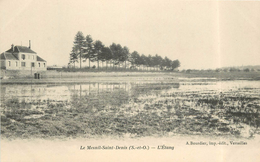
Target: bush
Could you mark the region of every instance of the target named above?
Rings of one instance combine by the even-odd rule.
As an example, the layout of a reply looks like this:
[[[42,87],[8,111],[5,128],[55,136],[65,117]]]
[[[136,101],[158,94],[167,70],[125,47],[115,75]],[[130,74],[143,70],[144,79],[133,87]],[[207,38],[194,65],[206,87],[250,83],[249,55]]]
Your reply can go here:
[[[230,70],[228,71],[232,72],[241,71],[239,69],[235,68],[230,68]]]
[[[249,72],[250,70],[251,69],[247,68],[243,70],[246,72]]]

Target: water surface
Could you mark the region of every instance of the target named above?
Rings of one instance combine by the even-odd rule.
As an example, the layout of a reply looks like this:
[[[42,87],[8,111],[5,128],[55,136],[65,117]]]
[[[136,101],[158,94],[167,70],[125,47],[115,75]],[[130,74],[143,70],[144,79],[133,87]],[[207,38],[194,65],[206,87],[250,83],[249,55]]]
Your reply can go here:
[[[72,137],[125,136],[135,137],[148,136],[200,135],[203,136],[215,136],[245,138],[252,138],[259,134],[260,84],[256,81],[211,81],[195,80],[191,78],[177,82],[160,80],[160,81],[116,82],[110,83],[106,82],[77,84],[58,84],[6,85],[1,85],[1,132],[3,137],[14,138],[18,137],[27,138],[38,137],[36,138],[59,137]]]

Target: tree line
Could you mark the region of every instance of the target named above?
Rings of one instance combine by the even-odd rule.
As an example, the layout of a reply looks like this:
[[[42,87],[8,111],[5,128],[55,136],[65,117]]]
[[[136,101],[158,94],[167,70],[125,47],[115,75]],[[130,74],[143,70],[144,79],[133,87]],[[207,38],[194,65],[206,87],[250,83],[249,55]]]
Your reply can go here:
[[[124,64],[124,68],[127,68],[127,61],[131,63],[131,67],[129,68],[134,68],[142,66],[148,70],[152,68],[155,68],[159,70],[167,69],[168,70],[173,70],[181,65],[180,64],[179,60],[172,60],[167,57],[163,58],[156,54],[155,56],[149,55],[147,56],[143,54],[140,55],[136,50],[130,53],[129,48],[125,46],[123,47],[119,44],[113,43],[108,47],[103,44],[100,40],[93,41],[92,37],[88,34],[85,38],[81,31],[78,31],[74,39],[72,50],[70,53],[70,60],[69,64],[75,65],[76,62],[80,64],[80,68],[82,68],[82,62],[89,61],[89,68],[91,68],[90,65],[91,62],[97,62],[97,67],[99,70],[99,63],[102,62],[102,66],[105,61],[106,65],[106,69],[108,67],[108,63],[114,67],[118,65]]]

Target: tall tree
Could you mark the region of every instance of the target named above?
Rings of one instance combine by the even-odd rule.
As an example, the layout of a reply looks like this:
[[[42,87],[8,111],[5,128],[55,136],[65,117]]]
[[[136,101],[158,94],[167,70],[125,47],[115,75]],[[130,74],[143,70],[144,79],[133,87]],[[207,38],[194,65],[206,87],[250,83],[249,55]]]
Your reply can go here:
[[[146,57],[143,53],[140,57],[140,61],[139,62],[141,63],[139,64],[143,66],[144,69],[144,66],[148,65],[146,63]]]
[[[136,65],[137,66],[138,65],[139,67],[140,60],[140,56],[138,52],[137,51],[133,51],[131,54],[131,60],[130,61],[132,65]]]
[[[157,54],[154,56],[154,65],[158,67],[157,68],[158,70],[161,65],[162,61],[162,57]]]
[[[164,57],[166,58],[162,59],[161,65],[161,69],[164,69],[172,67],[171,66],[171,62],[172,62],[168,57]]]
[[[78,56],[76,52],[75,53],[75,48],[73,47],[71,52],[70,55],[70,63],[73,63],[74,65],[74,69],[75,67],[75,62],[78,62]]]
[[[123,55],[123,51],[122,53],[123,49],[122,46],[119,44],[117,44],[113,43],[110,47],[111,52],[112,50],[114,65],[115,65],[119,64],[123,57],[122,58]]]
[[[128,59],[130,53],[129,52],[129,48],[125,46],[124,46],[122,50],[122,55],[120,60],[124,62],[125,62],[125,70],[126,68],[126,62]]]
[[[171,68],[172,70],[180,66],[180,64],[179,60],[175,60],[173,61],[167,57],[163,58],[157,54],[154,56],[149,55],[147,56],[143,54],[141,55],[136,51],[135,51],[130,54],[129,50],[126,46],[122,47],[120,44],[112,43],[109,47],[109,48],[104,46],[101,41],[98,40],[94,42],[90,35],[87,35],[85,39],[84,36],[82,32],[78,31],[74,39],[73,49],[72,50],[70,54],[70,64],[73,63],[75,68],[75,62],[80,62],[80,67],[81,69],[82,59],[84,61],[88,59],[89,61],[89,69],[90,67],[90,63],[94,61],[97,61],[97,65],[99,70],[99,61],[102,61],[102,66],[104,61],[106,61],[106,66],[107,68],[107,63],[108,61],[112,62],[113,66],[122,64],[124,61],[125,65],[125,70],[126,68],[126,61],[130,61],[132,66],[136,66],[140,69],[139,67],[142,65],[144,70],[145,65],[147,68],[147,70],[152,67],[155,69],[155,68],[159,69],[165,69],[165,68],[169,69]],[[111,68],[111,63],[110,66]]]
[[[87,35],[86,38],[85,45],[84,58],[89,60],[89,67],[90,69],[90,64],[91,60],[95,59],[94,58],[94,54],[93,41],[92,37],[89,35]]]
[[[106,47],[105,47],[103,48],[102,49],[101,56],[101,60],[104,61],[106,61],[106,70],[107,68],[107,62],[112,60],[113,58],[112,52],[111,52],[110,48]]]
[[[83,49],[85,44],[85,39],[83,33],[80,31],[78,31],[74,39],[74,49],[77,55],[80,60],[80,69],[81,67],[83,53]]]
[[[168,69],[171,68],[172,62],[172,60],[167,57],[164,58],[165,62],[165,65]]]
[[[156,58],[155,56],[157,70],[161,69],[160,68],[161,62],[162,64],[162,59],[160,59],[160,56],[156,54]]]
[[[146,61],[148,68],[149,66],[151,71],[151,66],[153,66],[152,61],[152,57],[149,53],[148,57],[146,57]]]
[[[104,47],[103,43],[100,41],[98,40],[94,42],[94,47],[95,61],[96,59],[98,66],[98,70],[99,68],[99,60],[103,59],[102,58],[102,54],[101,56],[102,50]]]
[[[112,53],[113,58],[112,59],[113,67],[114,69],[115,61],[117,56],[116,52],[117,54],[117,45],[114,43],[112,43],[109,48],[110,48],[110,49]]]

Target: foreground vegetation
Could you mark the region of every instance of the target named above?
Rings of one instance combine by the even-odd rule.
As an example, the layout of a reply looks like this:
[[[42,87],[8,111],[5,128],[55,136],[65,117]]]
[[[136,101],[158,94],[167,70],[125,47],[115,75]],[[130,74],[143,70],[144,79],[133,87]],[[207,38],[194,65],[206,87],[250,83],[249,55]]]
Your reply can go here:
[[[162,84],[144,84],[132,86],[130,93],[120,88],[110,91],[103,91],[99,93],[91,93],[87,95],[79,95],[76,93],[71,96],[71,100],[62,101],[56,100],[39,100],[27,101],[14,98],[1,102],[1,137],[10,139],[17,138],[72,138],[83,137],[87,138],[108,137],[127,137],[164,136],[185,135],[220,136],[225,137],[248,138],[253,137],[260,133],[260,111],[260,102],[259,89],[240,89],[236,91],[215,92],[209,91],[174,91],[172,83]]]

